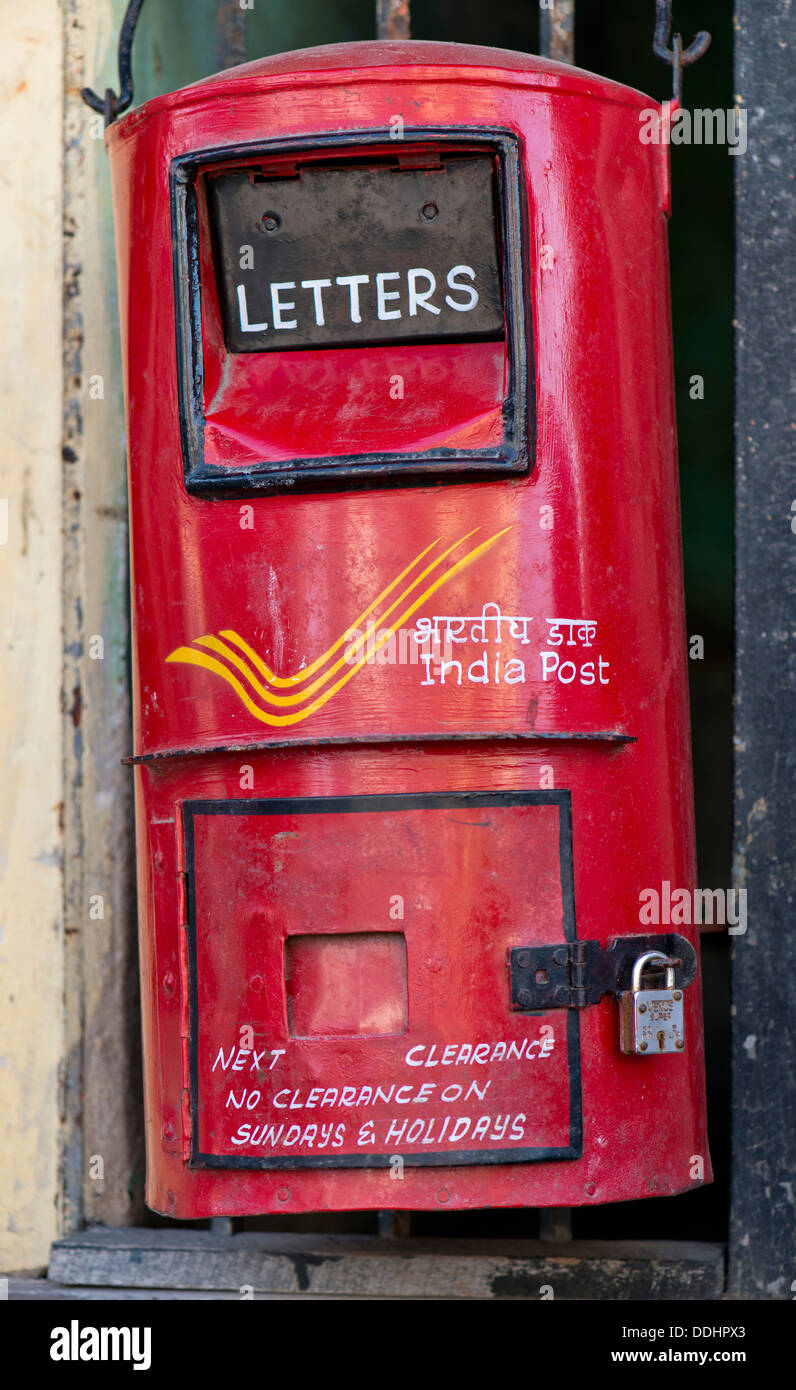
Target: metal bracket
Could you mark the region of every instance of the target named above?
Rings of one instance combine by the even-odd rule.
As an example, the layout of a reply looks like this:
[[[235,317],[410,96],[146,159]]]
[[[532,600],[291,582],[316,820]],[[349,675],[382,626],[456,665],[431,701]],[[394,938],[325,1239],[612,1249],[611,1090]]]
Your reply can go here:
[[[668,45],[672,22],[672,0],[656,0],[656,17],[653,44],[653,52],[658,59],[672,66],[673,70],[673,88],[672,99],[673,103],[680,103],[682,93],[682,68],[696,62],[707,50],[711,42],[711,35],[706,31],[699,31],[687,48],[683,48],[681,35],[677,32],[673,37],[671,50]]]
[[[607,949],[597,941],[577,940],[573,942],[542,946],[510,948],[509,956],[510,1009],[517,1012],[529,1012],[563,1008],[583,1008],[596,1003],[607,993],[616,995],[631,989],[633,965],[640,955],[650,951],[658,951],[674,962],[675,986],[679,989],[686,989],[696,977],[697,962],[696,951],[687,939],[674,933],[615,938]]]
[[[118,47],[118,63],[120,90],[118,95],[111,89],[107,87],[103,98],[88,87],[81,89],[81,98],[93,110],[103,113],[106,128],[123,112],[129,108],[133,99],[133,88],[131,64],[132,60],[132,46],[135,30],[144,0],[129,0],[121,28]]]

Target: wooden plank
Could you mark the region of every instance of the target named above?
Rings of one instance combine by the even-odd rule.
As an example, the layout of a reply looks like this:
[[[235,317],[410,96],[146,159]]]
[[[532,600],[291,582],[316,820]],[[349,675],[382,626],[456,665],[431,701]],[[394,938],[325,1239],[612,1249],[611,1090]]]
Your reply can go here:
[[[62,127],[58,93],[62,61],[57,3],[45,0],[36,5],[4,6],[0,57],[3,224],[0,308],[5,352],[0,387],[3,446],[0,455],[0,746],[0,954],[3,982],[0,1016],[0,1187],[4,1212],[0,1228],[0,1268],[28,1267],[45,1262],[51,1238],[59,1233],[55,1202],[58,1178],[60,1113],[59,1072],[64,1027],[62,769],[64,742],[58,713],[62,625],[60,595],[62,533],[61,490],[61,196]]]
[[[54,1244],[48,1279],[60,1284],[85,1286],[241,1290],[285,1296],[303,1293],[346,1298],[544,1299],[683,1300],[720,1298],[724,1288],[724,1254],[722,1246],[700,1243],[575,1241],[552,1246],[538,1241],[381,1239],[377,1237],[245,1233],[225,1238],[207,1230],[92,1230]]]
[[[793,893],[796,880],[796,738],[793,621],[796,608],[796,456],[792,341],[796,270],[792,249],[796,222],[793,47],[796,42],[796,10],[788,0],[740,0],[735,10],[736,98],[748,118],[748,149],[735,160],[737,193],[736,422],[737,482],[736,492],[735,887],[747,893],[748,930],[734,938],[732,1044],[733,1088],[730,1261],[730,1288],[738,1297],[791,1299],[796,1285],[796,1185],[793,1161],[796,1120],[796,934],[793,930]]]
[[[131,777],[120,761],[130,748],[127,500],[123,400],[109,173],[101,120],[80,101],[80,86],[118,86],[115,49],[125,0],[110,0],[98,7],[81,0],[65,0],[63,7],[65,55],[64,78],[64,409],[63,498],[65,546],[63,573],[64,672],[63,676],[65,885],[64,902],[67,975],[61,1213],[64,1230],[76,1229],[81,1221],[128,1222],[143,1219],[143,1159]]]
[[[240,1291],[102,1287],[57,1284],[47,1279],[10,1278],[8,1282],[8,1301],[44,1302],[61,1301],[138,1301],[147,1303],[165,1301],[241,1301]],[[252,1301],[342,1301],[343,1295],[338,1299],[310,1294],[276,1294],[258,1293],[252,1296]],[[346,1297],[344,1301],[365,1301]]]

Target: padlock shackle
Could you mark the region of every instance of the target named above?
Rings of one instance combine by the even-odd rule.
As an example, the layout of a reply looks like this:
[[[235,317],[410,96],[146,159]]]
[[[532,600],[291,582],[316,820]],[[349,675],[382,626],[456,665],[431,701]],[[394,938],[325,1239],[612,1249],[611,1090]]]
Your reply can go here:
[[[666,969],[666,989],[673,989],[675,984],[674,965],[671,959],[659,951],[650,951],[641,955],[633,965],[631,990],[634,994],[642,989],[641,978],[644,969],[649,963],[654,962],[664,965]]]

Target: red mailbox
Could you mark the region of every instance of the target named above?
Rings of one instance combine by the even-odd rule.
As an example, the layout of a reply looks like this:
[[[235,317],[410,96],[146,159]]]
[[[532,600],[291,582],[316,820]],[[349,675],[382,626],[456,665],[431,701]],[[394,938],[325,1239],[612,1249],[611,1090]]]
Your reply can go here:
[[[641,895],[664,884],[692,889],[695,871],[667,258],[667,149],[640,140],[642,94],[581,71],[517,53],[456,45],[391,42],[323,47],[248,64],[144,105],[110,127],[129,438],[135,695],[135,764],[149,1205],[177,1218],[326,1209],[578,1205],[681,1192],[709,1178],[696,929],[642,925]]]

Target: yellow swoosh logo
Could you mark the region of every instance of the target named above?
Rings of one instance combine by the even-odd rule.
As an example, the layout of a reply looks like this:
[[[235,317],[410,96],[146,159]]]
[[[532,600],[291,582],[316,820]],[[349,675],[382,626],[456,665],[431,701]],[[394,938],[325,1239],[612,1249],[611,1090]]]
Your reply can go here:
[[[473,535],[474,530],[452,545],[422,571],[388,608],[369,624],[364,634],[351,642],[351,637],[365,619],[396,585],[432,547],[420,554],[412,563],[365,611],[311,667],[310,672],[315,670],[331,655],[350,641],[343,655],[305,690],[291,695],[275,695],[266,690],[254,673],[256,669],[270,686],[283,686],[295,681],[307,680],[308,672],[305,668],[294,677],[276,678],[255,651],[233,631],[223,629],[219,637],[227,638],[240,649],[236,651],[216,636],[207,636],[194,639],[194,644],[218,653],[245,675],[255,692],[268,703],[283,706],[302,704],[327,683],[339,671],[352,664],[352,659],[360,649],[366,649],[369,637],[405,600],[457,547]],[[248,661],[242,659],[239,652],[243,652]]]
[[[321,666],[345,644],[348,635],[353,629],[357,629],[406,577],[439,543],[438,537],[414,558],[410,563],[367,607],[335,642],[310,665],[291,675],[280,677],[270,670],[243,640],[230,630],[221,630],[220,636],[236,643],[252,660],[269,684],[276,687],[290,687],[310,679]],[[458,546],[476,532],[471,532],[458,541],[433,562],[422,574],[427,574]],[[215,639],[194,639],[200,643],[209,642]],[[413,587],[422,580],[422,575],[409,587]]]
[[[408,602],[414,592],[455,549],[474,535],[475,531],[467,533],[424,568],[376,619],[371,616],[411,572],[439,543],[438,539],[425,549],[379,594],[337,640],[308,667],[288,677],[277,677],[254,650],[232,630],[224,628],[218,636],[210,635],[195,639],[193,647],[181,646],[167,656],[166,661],[195,665],[218,675],[229,684],[252,715],[261,722],[278,727],[288,726],[302,721],[321,708],[361,670],[398,630],[440,588],[488,550],[511,528],[506,527],[470,550],[429,583],[417,597]],[[346,652],[303,691],[290,694],[275,694],[269,687],[283,687],[305,682],[343,647]],[[283,714],[272,713],[259,702],[283,708],[302,703],[302,708]],[[354,631],[370,617],[365,634],[351,641]],[[386,629],[380,625],[397,609],[403,609]],[[352,666],[351,658],[359,651],[367,652]],[[343,667],[348,668],[339,679],[328,685]],[[243,684],[236,672],[243,676],[249,688]],[[378,640],[372,640],[378,626]]]

